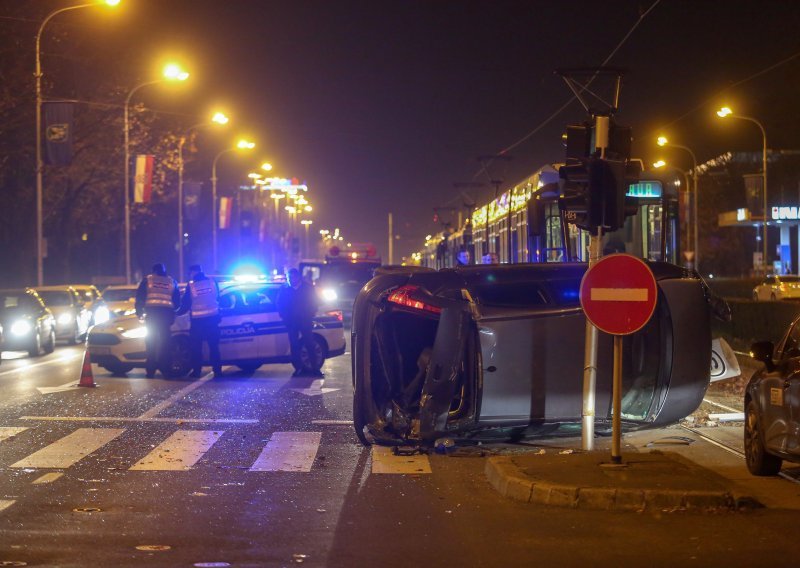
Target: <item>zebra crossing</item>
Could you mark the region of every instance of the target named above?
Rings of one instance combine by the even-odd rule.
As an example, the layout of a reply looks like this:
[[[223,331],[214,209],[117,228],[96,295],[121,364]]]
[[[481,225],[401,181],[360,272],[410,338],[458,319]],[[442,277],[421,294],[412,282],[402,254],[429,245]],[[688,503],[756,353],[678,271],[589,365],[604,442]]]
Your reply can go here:
[[[128,471],[187,471],[199,467],[198,463],[225,435],[225,430],[206,430],[180,429],[170,434],[154,447],[148,443],[146,450],[133,457]],[[91,428],[78,428],[65,436],[52,442],[10,465],[9,468],[43,470],[66,470],[85,460],[90,460],[92,455],[125,434],[126,428]],[[272,433],[253,463],[245,469],[251,472],[288,472],[306,474],[314,470],[317,453],[322,443],[322,432],[297,431],[287,432],[278,431]],[[374,446],[371,453],[371,473],[380,475],[393,474],[430,474],[432,469],[427,455],[402,456],[394,454],[391,448]],[[21,427],[0,427],[0,443],[4,443],[28,429]],[[140,448],[134,444],[129,447],[134,452]]]

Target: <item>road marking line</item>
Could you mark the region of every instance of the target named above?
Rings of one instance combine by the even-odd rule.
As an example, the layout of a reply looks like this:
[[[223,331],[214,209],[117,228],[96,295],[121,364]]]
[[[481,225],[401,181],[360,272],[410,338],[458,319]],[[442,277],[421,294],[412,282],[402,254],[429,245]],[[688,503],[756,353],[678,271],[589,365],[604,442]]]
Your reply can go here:
[[[260,421],[256,419],[227,419],[223,418],[219,419],[176,418],[158,417],[153,418],[131,417],[60,417],[38,416],[21,416],[20,420],[60,421],[95,422],[146,422],[169,423],[181,424],[186,423],[200,423],[198,424],[210,423],[256,424]]]
[[[187,430],[179,430],[171,435],[146,456],[133,466],[129,470],[148,471],[156,470],[160,471],[173,470],[183,471],[188,470],[208,451],[225,431]]]
[[[43,475],[32,482],[32,484],[40,484],[51,483],[55,481],[62,476],[63,476],[63,472],[51,472]]]
[[[711,400],[705,397],[702,401],[707,403],[718,407],[730,411],[728,412],[737,413],[741,413],[742,411],[719,403]]]
[[[350,420],[326,420],[312,420],[311,423],[315,425],[333,425],[352,426],[354,421]]]
[[[123,433],[125,429],[105,428],[81,428],[10,466],[14,468],[45,468],[64,469],[69,467]]]
[[[593,301],[610,301],[633,302],[648,302],[648,288],[591,288],[590,299]]]
[[[392,447],[376,446],[372,446],[372,474],[431,474],[431,468],[428,456],[421,454],[406,456],[394,455]]]
[[[24,372],[36,367],[54,364],[62,364],[66,361],[82,357],[82,353],[78,354],[68,355],[62,355],[58,358],[51,360],[35,363],[25,365],[21,367],[0,372],[0,376]]]
[[[10,438],[22,432],[23,431],[29,429],[26,427],[0,427],[0,441]]]
[[[0,512],[1,512],[9,507],[15,503],[15,500],[0,500]]]
[[[277,471],[310,472],[321,440],[321,432],[275,432],[249,471]]]
[[[214,374],[210,372],[179,391],[164,401],[163,401],[142,414],[139,418],[143,419],[156,417],[160,413],[180,399],[184,397],[207,382],[214,378]]]

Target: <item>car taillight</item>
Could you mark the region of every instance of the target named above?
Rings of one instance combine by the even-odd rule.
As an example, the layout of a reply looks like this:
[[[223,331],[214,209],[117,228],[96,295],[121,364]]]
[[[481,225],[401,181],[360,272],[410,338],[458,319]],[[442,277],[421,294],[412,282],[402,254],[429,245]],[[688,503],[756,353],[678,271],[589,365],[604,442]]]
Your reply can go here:
[[[409,308],[425,311],[436,314],[440,314],[442,312],[442,308],[428,304],[411,296],[415,292],[419,289],[415,286],[403,286],[390,293],[388,297],[388,301]]]
[[[332,310],[334,311],[330,311],[326,312],[326,316],[335,317],[336,317],[338,321],[342,322],[343,320],[343,315],[342,311],[338,310]]]

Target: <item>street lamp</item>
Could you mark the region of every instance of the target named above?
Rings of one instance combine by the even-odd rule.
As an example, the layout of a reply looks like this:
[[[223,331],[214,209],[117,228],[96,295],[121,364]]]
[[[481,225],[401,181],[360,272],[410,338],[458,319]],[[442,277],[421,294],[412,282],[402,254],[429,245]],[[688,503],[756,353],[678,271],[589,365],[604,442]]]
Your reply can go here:
[[[654,168],[658,169],[666,166],[666,162],[665,161],[660,159],[652,164],[653,168]]]
[[[272,164],[268,162],[265,162],[260,165],[261,169],[268,172],[272,170],[273,168]]]
[[[752,117],[734,114],[732,110],[728,107],[723,107],[716,112],[719,118],[731,118],[743,120],[756,124],[761,131],[763,140],[762,155],[763,199],[763,220],[762,239],[763,255],[762,262],[766,273],[768,245],[767,245],[768,207],[767,168],[767,138],[765,130],[761,122]]]
[[[132,89],[126,97],[124,108],[124,230],[125,252],[126,283],[131,284],[131,248],[130,238],[131,234],[130,215],[130,159],[129,136],[130,131],[129,114],[130,103],[133,96],[138,90],[144,87],[168,81],[184,81],[189,78],[189,73],[181,69],[176,63],[167,64],[162,72],[163,78],[141,83]]]
[[[49,13],[41,23],[36,36],[35,47],[35,125],[36,161],[35,166],[36,188],[36,240],[37,280],[38,286],[43,286],[43,161],[41,147],[41,137],[42,121],[41,117],[42,97],[41,81],[43,74],[41,68],[41,52],[40,47],[43,31],[52,18],[59,14],[69,11],[96,6],[100,4],[104,4],[113,7],[119,4],[121,0],[106,0],[102,2],[87,3],[61,8]]]
[[[215,157],[212,164],[212,236],[213,266],[214,270],[218,271],[218,255],[217,236],[218,226],[217,203],[217,163],[220,157],[225,154],[239,150],[250,150],[255,147],[255,143],[244,139],[240,139],[234,148],[230,148],[220,151]]]
[[[699,269],[699,261],[700,257],[699,250],[699,241],[698,237],[699,231],[698,187],[698,183],[697,162],[695,153],[687,146],[671,143],[663,135],[657,138],[657,144],[662,147],[669,147],[681,149],[689,153],[692,159],[693,166],[692,169],[692,179],[693,197],[692,202],[693,216],[693,237],[694,263],[695,269]]]
[[[183,175],[184,169],[183,150],[187,137],[195,130],[204,127],[215,125],[224,125],[228,123],[229,119],[223,112],[216,112],[212,117],[210,122],[197,124],[188,129],[181,137],[179,141],[178,156],[178,172],[179,176],[178,183],[178,264],[178,279],[182,281],[184,264],[184,243],[183,220]]]
[[[299,222],[304,226],[305,230],[304,241],[304,254],[306,258],[310,258],[309,245],[309,228],[313,223],[313,221],[309,219],[304,219]]]

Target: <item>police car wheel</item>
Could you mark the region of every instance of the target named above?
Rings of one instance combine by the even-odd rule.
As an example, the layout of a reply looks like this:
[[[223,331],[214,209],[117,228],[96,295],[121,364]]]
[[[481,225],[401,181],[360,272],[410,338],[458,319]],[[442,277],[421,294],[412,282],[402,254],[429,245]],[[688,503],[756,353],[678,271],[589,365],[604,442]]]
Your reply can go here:
[[[318,372],[324,363],[326,354],[326,346],[324,340],[316,336],[313,339],[313,351],[310,355],[305,345],[301,349],[300,359],[302,364],[302,369],[297,370]]]

